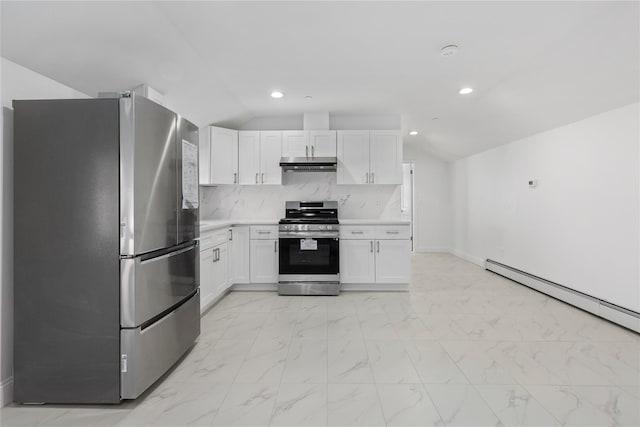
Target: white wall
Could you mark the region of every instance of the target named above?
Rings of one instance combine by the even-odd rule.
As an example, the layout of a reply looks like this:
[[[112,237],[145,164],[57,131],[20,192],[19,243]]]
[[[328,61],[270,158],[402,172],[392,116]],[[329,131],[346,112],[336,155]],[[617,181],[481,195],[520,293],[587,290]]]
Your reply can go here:
[[[1,57],[0,70],[0,84],[2,103],[2,114],[0,125],[2,132],[2,149],[0,153],[0,173],[1,179],[0,188],[2,193],[0,214],[2,226],[0,232],[2,244],[0,262],[0,276],[2,281],[0,287],[0,407],[12,400],[12,382],[13,362],[12,357],[13,301],[13,144],[12,122],[13,118],[11,100],[16,99],[74,98],[86,98],[86,95],[5,59]]]
[[[452,223],[451,219],[452,211],[450,163],[435,157],[424,150],[410,145],[404,145],[404,163],[414,163],[414,202],[415,206],[414,233],[415,252],[447,252],[451,250],[452,244]]]
[[[640,174],[640,105],[632,104],[502,146],[455,162],[452,173],[454,197],[454,252],[476,262],[489,258],[532,274],[635,311],[640,311]],[[528,188],[529,179],[538,179],[537,188]]]

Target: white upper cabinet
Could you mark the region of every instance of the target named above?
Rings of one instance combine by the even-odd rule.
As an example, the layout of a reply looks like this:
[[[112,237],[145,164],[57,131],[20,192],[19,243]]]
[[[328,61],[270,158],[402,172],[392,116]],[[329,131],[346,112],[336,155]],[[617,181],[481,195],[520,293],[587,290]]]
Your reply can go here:
[[[402,139],[400,131],[377,131],[371,130],[370,135],[370,183],[375,184],[402,184]]]
[[[278,131],[268,131],[264,132],[260,132],[260,184],[271,184],[278,185],[282,183],[282,170],[280,166],[280,160],[282,156],[282,132]]]
[[[282,157],[307,157],[311,155],[309,144],[309,133],[306,131],[282,131]]]
[[[282,132],[278,131],[238,131],[239,159],[239,166],[238,171],[240,185],[282,184],[282,173],[279,164],[282,153]]]
[[[337,153],[338,163],[337,184],[402,184],[402,140],[400,131],[368,131],[338,131]]]
[[[336,157],[336,131],[326,130],[318,131],[282,131],[282,157]]]
[[[369,130],[363,130],[361,131],[339,131],[337,134],[337,158],[338,162],[337,171],[337,184],[369,184],[370,165]]]
[[[238,170],[239,176],[239,184],[244,185],[254,185],[259,184],[260,170],[260,131],[239,131],[238,134],[239,158],[239,166]]]
[[[238,131],[213,126],[209,126],[209,136],[210,144],[208,164],[209,164],[209,181],[207,184],[238,184]]]
[[[321,131],[309,131],[309,145],[310,155],[313,157],[336,157],[337,153],[336,140],[336,131],[328,130]]]

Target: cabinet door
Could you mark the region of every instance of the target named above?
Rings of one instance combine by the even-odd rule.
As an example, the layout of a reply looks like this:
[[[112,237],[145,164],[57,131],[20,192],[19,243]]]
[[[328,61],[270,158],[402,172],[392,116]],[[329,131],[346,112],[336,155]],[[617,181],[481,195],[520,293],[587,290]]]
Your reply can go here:
[[[210,162],[211,160],[211,142],[208,129],[201,128],[199,134],[199,151],[198,149],[199,156],[198,162],[199,176],[199,185],[207,185],[211,184],[210,178],[211,166]]]
[[[372,131],[370,133],[370,158],[371,170],[370,183],[375,184],[402,184],[402,140],[401,133],[397,131]]]
[[[282,181],[282,171],[280,165],[280,160],[282,156],[282,132],[278,131],[268,131],[264,132],[260,132],[260,184],[274,184],[279,185]]]
[[[375,283],[375,267],[374,244],[374,240],[348,240],[340,239],[340,281],[343,283]]]
[[[234,130],[210,126],[210,140],[211,144],[210,155],[210,162],[211,166],[210,179],[210,184],[236,184],[238,180],[238,132]]]
[[[376,263],[376,283],[403,284],[410,282],[410,262],[411,240],[376,240]]]
[[[369,131],[338,131],[337,136],[337,158],[338,162],[337,171],[337,184],[365,184],[369,183]]]
[[[241,283],[250,283],[250,232],[250,228],[247,226],[242,227],[238,226],[230,229],[230,284]]]
[[[308,131],[282,131],[282,157],[300,157],[311,156],[308,138]]]
[[[267,239],[263,240],[250,240],[250,273],[251,283],[278,283],[278,258],[277,245],[278,241],[274,239]]]
[[[200,252],[200,294],[201,310],[212,301],[214,296],[213,283],[213,258],[214,260],[213,251],[213,247]]]
[[[260,131],[238,131],[239,163],[238,171],[239,175],[239,184],[244,185],[255,185],[259,184],[260,165]]]
[[[309,144],[311,152],[310,155],[317,157],[336,157],[337,149],[336,131],[332,131],[309,131]]]
[[[214,253],[213,270],[212,277],[213,275],[213,289],[214,297],[220,295],[228,286],[228,249],[227,242],[218,246],[213,249]]]

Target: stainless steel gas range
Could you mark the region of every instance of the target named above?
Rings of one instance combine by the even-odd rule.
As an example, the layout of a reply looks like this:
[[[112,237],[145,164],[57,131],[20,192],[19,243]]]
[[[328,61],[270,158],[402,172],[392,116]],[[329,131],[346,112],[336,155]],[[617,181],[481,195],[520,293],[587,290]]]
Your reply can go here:
[[[279,275],[278,294],[283,295],[338,295],[340,291],[339,268],[339,236],[338,205],[337,201],[287,201],[286,206],[286,217],[280,220],[279,231]]]

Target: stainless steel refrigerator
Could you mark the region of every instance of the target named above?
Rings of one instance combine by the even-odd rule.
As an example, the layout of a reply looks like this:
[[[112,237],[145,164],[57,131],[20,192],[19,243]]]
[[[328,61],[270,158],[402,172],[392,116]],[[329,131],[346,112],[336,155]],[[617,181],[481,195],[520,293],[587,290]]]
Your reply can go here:
[[[24,403],[115,403],[137,397],[176,363],[200,334],[198,243],[197,127],[164,107],[134,93],[94,99],[14,101],[14,401]]]

